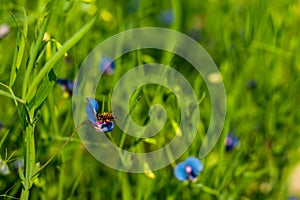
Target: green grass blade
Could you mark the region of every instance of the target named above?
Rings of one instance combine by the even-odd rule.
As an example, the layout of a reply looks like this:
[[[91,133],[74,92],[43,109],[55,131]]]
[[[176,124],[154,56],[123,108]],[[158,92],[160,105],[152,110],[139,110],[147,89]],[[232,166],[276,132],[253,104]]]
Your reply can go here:
[[[23,7],[24,16],[24,20],[23,31],[21,35],[20,41],[18,54],[16,62],[15,70],[12,77],[11,82],[11,87],[14,82],[18,71],[20,67],[22,62],[25,49],[27,38],[28,28],[28,24],[27,15],[25,10]]]
[[[35,98],[34,108],[39,108],[43,103],[49,95],[49,94],[54,86],[57,78],[57,75],[61,67],[62,62],[58,62],[50,71],[46,77],[42,82],[37,91]]]
[[[32,83],[30,88],[26,97],[26,99],[31,99],[33,96],[34,91],[38,88],[38,86],[46,75],[48,74],[53,67],[56,62],[72,47],[91,29],[97,18],[97,14],[93,19],[84,26],[68,40],[65,43],[60,50],[57,51],[50,59],[39,73]]]
[[[34,49],[31,49],[29,61],[25,75],[23,83],[22,93],[22,97],[23,99],[26,95],[28,86],[29,86],[29,79],[32,74],[32,71],[34,67],[38,53],[42,44],[42,42],[43,38],[48,26],[51,14],[52,9],[55,3],[55,1],[50,1],[47,6],[47,12],[45,15],[44,23],[43,24],[40,32],[33,48]]]

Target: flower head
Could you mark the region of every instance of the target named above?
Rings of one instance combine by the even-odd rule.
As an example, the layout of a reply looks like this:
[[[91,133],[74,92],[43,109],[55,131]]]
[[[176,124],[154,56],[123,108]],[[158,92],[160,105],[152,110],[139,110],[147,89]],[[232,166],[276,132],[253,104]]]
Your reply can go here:
[[[11,174],[10,173],[10,171],[8,167],[7,162],[0,157],[0,174],[5,175]]]
[[[225,149],[228,153],[230,151],[232,150],[239,144],[239,140],[230,132],[227,136],[226,138]]]
[[[22,171],[24,171],[24,160],[21,158],[19,158],[15,160],[13,164],[15,169],[18,170],[18,168],[21,168]]]
[[[74,82],[66,79],[59,79],[58,78],[57,83],[61,85],[62,89],[64,92],[65,93],[70,96],[72,96],[74,84]]]
[[[10,26],[6,24],[2,24],[1,26],[0,24],[0,39],[4,38],[10,31]]]
[[[249,82],[248,80],[247,87],[249,89],[255,89],[257,86],[257,82],[254,80],[250,80]]]
[[[103,74],[109,75],[113,74],[115,70],[115,64],[112,59],[106,56],[103,56],[99,65],[99,68],[100,72],[105,73]]]
[[[167,9],[163,11],[159,14],[159,17],[158,17],[161,24],[166,25],[167,25],[167,26],[172,24],[174,20],[174,11],[171,9]]]
[[[189,180],[190,181],[196,181],[199,173],[203,170],[203,165],[201,161],[198,158],[194,157],[188,157],[185,161],[177,164],[174,170],[174,174],[177,179],[181,181]]]
[[[106,132],[110,132],[114,127],[114,122],[111,120],[114,119],[114,116],[108,113],[99,114],[97,111],[99,108],[98,102],[95,100],[91,98],[87,98],[88,103],[86,107],[86,113],[91,124],[95,129],[96,131],[106,133]]]

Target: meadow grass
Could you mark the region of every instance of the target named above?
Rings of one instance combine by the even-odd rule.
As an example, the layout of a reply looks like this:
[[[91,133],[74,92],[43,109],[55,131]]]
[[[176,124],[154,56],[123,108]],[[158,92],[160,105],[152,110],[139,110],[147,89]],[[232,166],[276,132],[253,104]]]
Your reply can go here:
[[[10,28],[10,32],[0,40],[0,121],[4,123],[0,133],[0,198],[7,199],[178,199],[286,199],[291,195],[288,191],[289,176],[293,167],[299,160],[299,130],[300,114],[297,109],[299,104],[300,42],[299,36],[300,2],[296,0],[281,1],[259,0],[248,1],[214,0],[204,2],[195,0],[153,1],[142,0],[116,1],[95,1],[91,0],[73,1],[12,1],[4,0],[0,6],[0,25],[7,24]],[[219,68],[226,88],[227,102],[227,110],[225,126],[218,142],[212,151],[202,160],[204,167],[196,183],[180,182],[174,177],[173,169],[176,164],[190,156],[197,156],[210,120],[211,108],[209,95],[204,81],[191,65],[177,56],[169,53],[153,50],[140,50],[129,53],[116,60],[116,70],[114,74],[103,78],[97,89],[96,98],[103,106],[102,111],[109,110],[109,100],[113,87],[121,76],[134,66],[144,63],[153,62],[162,63],[171,66],[185,76],[193,87],[200,102],[201,119],[197,135],[192,145],[177,161],[166,167],[151,173],[135,174],[120,172],[104,165],[94,158],[84,147],[78,136],[70,137],[75,128],[72,115],[72,99],[64,94],[59,85],[55,83],[57,78],[65,78],[73,81],[81,64],[90,51],[100,42],[120,32],[133,28],[146,26],[157,26],[173,29],[191,36],[205,48]],[[176,97],[168,89],[154,85],[147,85],[136,92],[132,97],[129,106],[134,120],[141,125],[147,124],[149,107],[156,102],[164,106],[168,115],[168,120],[163,130],[151,140],[141,142],[125,134],[117,126],[110,134],[110,139],[133,152],[144,152],[156,150],[168,143],[174,135],[179,116]],[[230,131],[240,140],[239,145],[230,152],[225,152],[225,139]],[[167,13],[168,20],[160,18],[167,10],[173,10],[173,16]],[[46,166],[41,168],[54,154],[53,160]],[[24,166],[14,167],[24,158]],[[4,175],[5,166],[10,170],[10,174]],[[67,140],[67,145],[60,149]]]

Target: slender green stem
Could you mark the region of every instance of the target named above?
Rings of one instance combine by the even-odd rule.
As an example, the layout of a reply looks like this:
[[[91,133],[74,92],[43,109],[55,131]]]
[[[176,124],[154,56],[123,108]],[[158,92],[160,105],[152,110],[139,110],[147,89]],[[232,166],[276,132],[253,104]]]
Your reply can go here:
[[[24,101],[21,99],[10,94],[10,93],[0,90],[0,95],[8,97],[15,100],[19,101],[19,102],[24,104]]]
[[[119,172],[119,178],[122,185],[122,199],[124,200],[128,200],[132,199],[131,188],[128,178],[128,177],[127,173],[121,172]]]
[[[219,192],[218,191],[214,189],[204,185],[201,183],[198,184],[192,185],[199,188],[205,192],[211,194],[215,196],[219,199],[223,199]]]
[[[39,173],[41,171],[56,157],[62,150],[71,140],[72,138],[75,134],[76,133],[77,133],[79,128],[86,123],[84,122],[82,123],[76,128],[74,130],[71,134],[67,141],[65,141],[65,143],[58,149],[57,150],[48,160],[44,165],[43,163],[43,167],[42,165],[36,173],[35,171],[35,174],[31,177],[33,177]]]
[[[21,200],[27,200],[29,197],[29,191],[31,187],[32,183],[31,182],[31,178],[33,173],[35,162],[35,149],[34,132],[34,128],[35,128],[34,124],[26,127],[24,140],[25,148],[25,178],[21,195]]]
[[[25,104],[25,101],[20,98],[16,97],[12,89],[10,88],[12,87],[10,87],[5,84],[0,82],[0,85],[8,89],[6,90],[9,90],[10,94],[9,93],[2,90],[0,90],[0,95],[1,95],[11,98],[15,101],[19,101],[20,103]]]
[[[20,200],[28,200],[29,198],[29,190],[27,190],[24,188],[23,188],[21,193]]]

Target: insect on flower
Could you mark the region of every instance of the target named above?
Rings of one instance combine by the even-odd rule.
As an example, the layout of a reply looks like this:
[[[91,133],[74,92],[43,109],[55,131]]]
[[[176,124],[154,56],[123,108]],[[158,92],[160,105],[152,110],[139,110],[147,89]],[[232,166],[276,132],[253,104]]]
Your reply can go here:
[[[194,157],[189,157],[183,162],[178,163],[174,169],[174,174],[177,179],[181,181],[189,180],[190,181],[195,182],[197,179],[198,175],[203,169],[203,165],[201,161],[198,158]]]
[[[94,127],[96,131],[106,133],[111,131],[114,127],[114,123],[112,120],[116,117],[112,114],[108,112],[100,113],[97,112],[99,108],[98,102],[95,100],[91,98],[87,98],[88,103],[86,107],[86,113],[88,117],[90,124]]]
[[[108,112],[103,112],[105,113],[99,113],[101,114],[97,113],[97,119],[100,121],[102,121],[102,123],[105,122],[109,123],[110,121],[116,118],[114,115]]]

